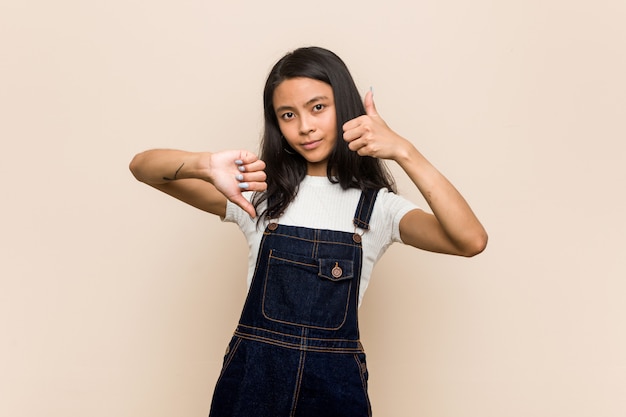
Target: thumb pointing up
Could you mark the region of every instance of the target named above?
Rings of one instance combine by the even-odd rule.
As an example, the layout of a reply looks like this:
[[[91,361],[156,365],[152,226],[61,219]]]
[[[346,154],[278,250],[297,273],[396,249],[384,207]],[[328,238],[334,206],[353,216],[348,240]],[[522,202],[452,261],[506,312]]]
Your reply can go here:
[[[378,116],[378,114],[374,103],[373,96],[373,92],[371,88],[370,89],[366,94],[364,101],[364,105],[366,113],[366,115],[371,116]]]

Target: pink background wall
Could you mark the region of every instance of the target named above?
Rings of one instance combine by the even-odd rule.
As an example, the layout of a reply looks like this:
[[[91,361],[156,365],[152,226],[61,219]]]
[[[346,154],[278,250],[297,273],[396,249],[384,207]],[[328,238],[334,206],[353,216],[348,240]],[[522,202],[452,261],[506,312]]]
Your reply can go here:
[[[245,294],[246,244],[235,228],[135,182],[126,166],[135,153],[151,147],[171,147],[192,150],[257,149],[262,117],[261,90],[268,69],[283,53],[298,46],[315,44],[334,50],[348,63],[363,93],[373,85],[379,112],[393,128],[408,138],[462,191],[490,232],[488,251],[473,259],[451,258],[395,245],[378,265],[362,308],[362,331],[371,373],[371,395],[376,416],[469,417],[626,416],[626,262],[625,258],[626,3],[620,0],[578,1],[566,0],[375,2],[359,0],[306,2],[252,1],[24,1],[0,4],[0,172],[2,195],[0,231],[0,416],[106,417],[206,416],[225,346],[235,326]],[[402,194],[422,205],[423,200],[394,165]]]

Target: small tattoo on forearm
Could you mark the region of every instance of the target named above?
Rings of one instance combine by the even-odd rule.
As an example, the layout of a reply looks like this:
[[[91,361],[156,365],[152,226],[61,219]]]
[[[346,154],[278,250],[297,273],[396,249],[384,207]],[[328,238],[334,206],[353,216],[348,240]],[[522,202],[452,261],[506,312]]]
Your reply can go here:
[[[184,163],[181,164],[181,165],[176,171],[173,177],[174,178],[164,177],[162,178],[165,180],[172,181],[177,179],[177,175],[184,165]]]

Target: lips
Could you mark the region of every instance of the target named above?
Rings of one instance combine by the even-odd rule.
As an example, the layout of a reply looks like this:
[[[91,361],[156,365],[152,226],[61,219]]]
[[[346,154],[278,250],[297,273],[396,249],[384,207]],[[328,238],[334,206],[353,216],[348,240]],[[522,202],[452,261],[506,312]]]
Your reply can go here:
[[[311,150],[314,149],[322,143],[322,142],[321,138],[320,140],[313,141],[302,144],[302,147],[307,150]]]

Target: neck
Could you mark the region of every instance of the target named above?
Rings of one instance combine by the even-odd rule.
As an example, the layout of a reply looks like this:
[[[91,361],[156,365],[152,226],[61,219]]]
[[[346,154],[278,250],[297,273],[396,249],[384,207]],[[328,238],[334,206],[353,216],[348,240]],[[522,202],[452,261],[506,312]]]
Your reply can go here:
[[[307,175],[312,176],[318,176],[322,177],[323,176],[327,176],[327,164],[321,164],[309,163],[307,167]]]

